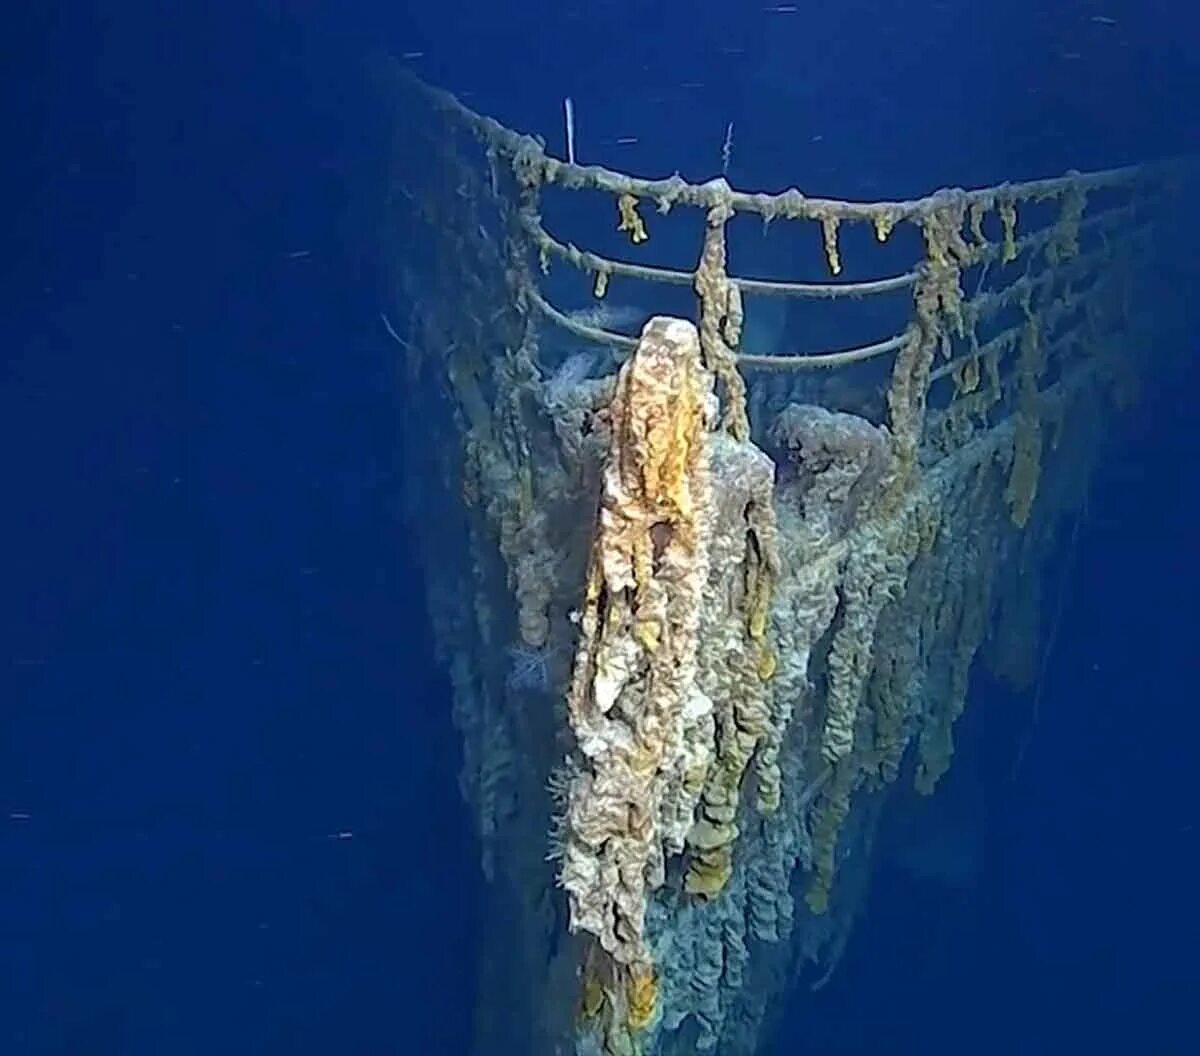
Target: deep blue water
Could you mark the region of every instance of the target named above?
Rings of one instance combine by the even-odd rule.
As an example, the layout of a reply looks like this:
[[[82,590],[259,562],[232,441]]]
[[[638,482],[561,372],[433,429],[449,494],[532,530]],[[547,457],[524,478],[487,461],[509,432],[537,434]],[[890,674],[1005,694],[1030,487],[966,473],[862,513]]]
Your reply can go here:
[[[130,2],[25,5],[5,22],[5,367],[0,395],[4,634],[0,642],[0,1056],[466,1053],[483,885],[456,779],[459,751],[400,514],[400,435],[391,346],[379,329],[371,196],[384,136],[361,60],[372,49],[423,53],[412,64],[477,107],[559,144],[562,97],[576,100],[581,148],[597,159],[649,172],[712,176],[727,122],[737,126],[731,175],[739,183],[859,197],[894,196],[1194,151],[1200,21],[1181,0],[1015,0],[1011,3],[849,0],[790,15],[763,4],[570,2],[553,4],[256,2],[171,5]],[[1117,426],[1062,582],[1062,614],[1032,738],[1015,781],[1008,777],[1030,704],[983,683],[986,872],[970,898],[948,902],[897,875],[880,881],[840,972],[803,1017],[784,1021],[776,1052],[822,1054],[1195,1052],[1200,802],[1192,785],[1200,723],[1196,709],[1197,323],[1169,294],[1196,291],[1195,217],[1184,214],[1163,252],[1163,332],[1140,409]]]

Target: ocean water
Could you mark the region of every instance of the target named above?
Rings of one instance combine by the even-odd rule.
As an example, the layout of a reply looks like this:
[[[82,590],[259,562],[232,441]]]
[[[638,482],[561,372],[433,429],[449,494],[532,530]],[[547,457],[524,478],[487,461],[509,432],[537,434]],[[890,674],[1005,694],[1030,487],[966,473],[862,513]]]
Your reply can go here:
[[[1194,154],[1200,18],[1180,0],[852,0],[826,5],[616,2],[406,3],[261,0],[182,5],[83,1],[24,5],[6,23],[6,331],[0,399],[4,635],[0,650],[0,1056],[294,1056],[488,1052],[475,1027],[482,933],[500,902],[481,872],[473,812],[458,789],[462,748],[426,608],[426,581],[405,498],[405,375],[380,317],[382,276],[404,246],[380,245],[381,171],[404,156],[368,70],[385,54],[474,107],[565,152],[564,99],[572,99],[578,159],[635,171],[870,201]],[[972,687],[967,743],[947,798],[912,808],[886,836],[869,898],[836,974],[815,995],[800,985],[760,1049],[771,1056],[1195,1052],[1200,806],[1195,789],[1198,501],[1196,180],[1177,199],[1155,255],[1156,293],[1139,308],[1156,323],[1136,407],[1110,422],[1095,479],[1046,580],[1035,692],[1012,693],[981,674]]]

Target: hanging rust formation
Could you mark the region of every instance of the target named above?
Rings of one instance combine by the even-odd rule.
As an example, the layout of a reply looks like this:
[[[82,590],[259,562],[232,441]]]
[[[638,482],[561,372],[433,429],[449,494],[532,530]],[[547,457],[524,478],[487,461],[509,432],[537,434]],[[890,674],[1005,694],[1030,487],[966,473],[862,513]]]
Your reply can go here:
[[[451,678],[464,751],[461,789],[475,817],[489,895],[478,1013],[479,1053],[753,1054],[794,971],[829,977],[864,901],[877,828],[900,797],[933,793],[951,765],[976,659],[1020,687],[1036,670],[1039,574],[1082,502],[1114,409],[1130,394],[1147,325],[1138,311],[1151,258],[1151,222],[1174,180],[1170,167],[1136,167],[872,204],[734,190],[725,180],[646,179],[556,159],[542,146],[392,68],[383,75],[399,113],[386,228],[388,329],[404,348],[411,525],[426,570],[435,641]]]

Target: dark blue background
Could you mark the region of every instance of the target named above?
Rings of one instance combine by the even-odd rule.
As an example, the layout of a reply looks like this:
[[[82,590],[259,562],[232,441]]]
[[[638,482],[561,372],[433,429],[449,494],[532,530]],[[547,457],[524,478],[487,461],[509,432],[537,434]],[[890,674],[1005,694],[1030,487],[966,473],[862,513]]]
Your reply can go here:
[[[399,513],[399,434],[391,346],[379,331],[371,220],[384,136],[361,59],[373,49],[422,53],[416,68],[490,113],[559,142],[562,96],[576,98],[581,150],[611,164],[712,176],[726,122],[737,122],[732,177],[745,184],[851,195],[901,194],[1190,151],[1195,145],[1197,19],[1182,2],[842,2],[801,16],[711,3],[405,4],[229,3],[171,5],[131,2],[23,5],[5,23],[5,367],[0,395],[4,630],[0,661],[0,1054],[466,1053],[482,880],[456,781],[458,750]],[[1140,411],[1119,426],[1080,533],[1035,737],[1017,782],[1006,777],[1030,704],[989,693],[987,878],[967,905],[943,906],[924,889],[879,885],[838,977],[781,1030],[779,1053],[1192,1052],[1197,976],[1195,718],[1196,333],[1163,296],[1164,331]],[[1182,236],[1163,261],[1175,289],[1198,289]]]

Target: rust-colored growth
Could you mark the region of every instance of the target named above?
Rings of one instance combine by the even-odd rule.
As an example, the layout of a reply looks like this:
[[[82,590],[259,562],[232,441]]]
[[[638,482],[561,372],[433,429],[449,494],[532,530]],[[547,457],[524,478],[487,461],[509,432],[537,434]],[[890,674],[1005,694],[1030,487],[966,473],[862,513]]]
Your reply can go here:
[[[643,931],[648,893],[663,883],[664,844],[682,846],[707,763],[702,716],[686,714],[687,702],[695,700],[697,626],[708,570],[708,522],[711,518],[706,438],[715,412],[712,375],[702,365],[697,327],[683,320],[655,317],[645,325],[634,354],[621,368],[608,411],[611,433],[598,519],[591,549],[586,597],[579,618],[580,634],[566,711],[586,766],[569,793],[569,830],[560,877],[570,900],[572,929],[591,933],[609,957],[625,965],[651,962]],[[621,997],[624,986],[605,987],[611,1001]]]
[[[580,968],[580,987],[577,1001],[576,1016],[577,1024],[580,1029],[597,1029],[601,1035],[610,1035],[616,1018],[622,1016],[619,988],[614,961],[597,944],[589,943]]]
[[[726,226],[734,214],[728,204],[717,204],[708,211],[703,249],[694,280],[694,287],[700,302],[699,334],[705,366],[716,374],[725,387],[723,426],[737,440],[749,439],[750,429],[746,406],[746,385],[738,367],[733,347],[740,342],[744,313],[740,291],[727,274]]]
[[[879,243],[885,243],[889,238],[894,228],[898,218],[896,214],[892,212],[882,212],[875,215],[872,222],[874,226],[876,238]]]
[[[1038,407],[1040,379],[1045,366],[1045,352],[1042,344],[1040,323],[1036,315],[1031,315],[1022,334],[1018,373],[1018,408],[1015,420],[1013,460],[1005,493],[1013,523],[1023,529],[1028,521],[1037,494],[1040,475],[1043,442]]]
[[[842,268],[838,244],[839,217],[827,217],[822,220],[823,243],[829,269],[834,276],[840,275]]]
[[[603,985],[595,975],[588,974],[584,978],[580,993],[579,1010],[579,1019],[584,1022],[590,1022],[598,1016],[603,1008],[605,1000],[605,993]]]
[[[757,672],[760,679],[765,682],[773,678],[778,667],[778,656],[771,645],[764,645],[760,654],[757,668]]]
[[[1080,187],[1071,187],[1063,193],[1059,220],[1055,225],[1052,235],[1046,247],[1046,260],[1052,266],[1078,257],[1080,251],[1079,240],[1080,224],[1087,205],[1086,191]]]
[[[719,895],[726,885],[732,873],[732,846],[728,843],[710,850],[696,851],[690,863],[685,878],[685,889],[687,893],[705,899],[712,899]]]
[[[1016,237],[1018,220],[1015,202],[1011,199],[1006,199],[1000,203],[998,210],[1003,230],[1003,245],[1001,257],[1001,264],[1007,264],[1016,259],[1018,252]]]
[[[746,592],[748,600],[747,609],[747,629],[751,638],[759,642],[765,637],[768,623],[773,584],[771,569],[767,563],[757,560],[748,562]]]
[[[629,234],[631,242],[636,245],[643,243],[649,239],[644,221],[637,210],[638,202],[635,196],[628,194],[623,194],[618,199],[619,224],[617,230]]]
[[[613,408],[613,429],[620,441],[616,451],[621,482],[633,509],[620,511],[620,520],[641,530],[625,541],[631,549],[637,587],[644,587],[652,575],[653,554],[677,532],[684,533],[679,541],[690,548],[695,506],[691,483],[701,446],[708,381],[697,357],[680,354],[681,340],[694,333],[689,325],[685,335],[675,334],[673,324],[656,319],[647,324],[646,333],[654,329],[656,340],[645,343],[627,369],[621,372]]]
[[[975,242],[975,247],[984,247],[989,243],[983,228],[983,223],[989,208],[989,203],[985,200],[976,200],[971,203],[968,210],[968,225]]]
[[[658,1001],[658,983],[652,966],[648,964],[634,964],[629,969],[625,984],[628,1026],[634,1030],[644,1030],[650,1023],[654,1015]]]
[[[686,893],[709,899],[715,898],[724,889],[733,872],[733,846],[739,834],[736,819],[741,780],[755,747],[756,738],[738,731],[735,714],[727,717],[725,731],[718,736],[718,760],[710,772],[696,822],[687,837],[691,854],[684,882]]]
[[[981,378],[979,356],[971,356],[955,367],[952,375],[954,383],[956,397],[974,393],[979,387]]]
[[[684,485],[687,472],[697,451],[696,434],[701,424],[703,411],[703,394],[699,385],[700,373],[685,359],[682,370],[674,370],[674,364],[660,360],[650,363],[647,371],[630,375],[630,392],[635,404],[631,409],[631,424],[644,440],[646,458],[642,466],[647,499],[659,504],[668,503],[681,513],[690,513],[690,499]]]

